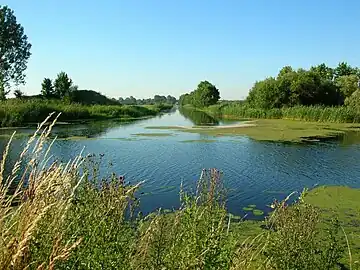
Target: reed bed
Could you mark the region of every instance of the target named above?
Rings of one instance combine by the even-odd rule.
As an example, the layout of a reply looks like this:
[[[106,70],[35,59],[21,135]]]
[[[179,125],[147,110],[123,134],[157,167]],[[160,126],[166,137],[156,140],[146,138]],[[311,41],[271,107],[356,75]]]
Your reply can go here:
[[[0,122],[2,127],[7,127],[18,126],[30,123],[37,123],[39,119],[45,119],[51,112],[60,113],[59,121],[72,121],[96,119],[132,118],[137,118],[149,116],[153,116],[164,110],[171,109],[172,105],[161,104],[157,105],[146,105],[142,106],[132,105],[85,105],[74,103],[67,103],[62,101],[56,100],[31,99],[29,100],[8,100],[0,102]]]
[[[272,109],[267,109],[254,108],[247,105],[234,103],[228,103],[220,104],[209,107],[205,110],[219,117],[232,118],[252,118],[275,119],[288,119],[308,121],[319,122],[348,123],[360,123],[360,111],[355,108],[346,106],[331,107],[313,106],[300,106]]]

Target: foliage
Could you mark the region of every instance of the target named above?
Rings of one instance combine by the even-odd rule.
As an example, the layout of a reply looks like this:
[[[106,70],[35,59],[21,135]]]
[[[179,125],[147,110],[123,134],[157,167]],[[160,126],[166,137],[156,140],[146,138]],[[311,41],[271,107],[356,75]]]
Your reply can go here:
[[[337,78],[336,85],[343,96],[347,98],[351,96],[355,91],[359,89],[359,88],[358,84],[360,79],[357,75],[353,74],[349,75],[344,75]]]
[[[306,105],[304,106],[316,105],[335,106],[344,104],[344,100],[359,88],[360,73],[358,68],[353,68],[346,63],[339,63],[339,65],[334,69],[322,64],[311,67],[309,71],[302,69],[295,70],[289,66],[282,68],[276,78],[268,78],[262,81],[256,82],[250,91],[246,101],[251,107],[265,109],[288,107],[299,105]]]
[[[24,94],[21,90],[17,89],[14,91],[14,93],[15,97],[19,99],[21,99],[24,95]]]
[[[43,96],[47,98],[54,97],[55,95],[54,86],[53,88],[52,82],[50,78],[44,78],[44,79],[41,86],[42,87],[41,94]]]
[[[60,112],[63,114],[58,118],[62,121],[73,121],[95,119],[134,118],[153,116],[163,110],[167,110],[172,107],[169,105],[146,105],[142,106],[120,105],[83,105],[74,103],[70,104],[57,100],[29,99],[18,100],[16,99],[9,100],[0,103],[0,122],[2,127],[17,126],[32,123],[38,123],[39,119],[43,119],[52,112]]]
[[[154,98],[142,99],[137,99],[132,96],[125,98],[125,99],[121,97],[117,101],[121,104],[132,105],[136,105],[155,104],[162,104],[160,103],[167,104],[174,104],[177,102],[176,98],[170,95],[166,96],[159,95],[155,95]]]
[[[30,55],[31,44],[28,42],[27,37],[24,32],[24,28],[18,23],[13,11],[7,6],[0,5],[0,71],[0,100],[4,100],[9,92],[12,82],[16,85],[23,84],[25,83],[25,76],[24,72],[27,67],[27,62],[31,54]]]
[[[190,104],[196,107],[204,107],[209,106],[215,104],[219,101],[220,97],[220,94],[218,89],[214,85],[207,81],[201,81],[198,85],[196,90],[192,91],[191,93],[180,96],[179,101],[180,105],[183,105]]]
[[[272,119],[288,119],[308,121],[319,122],[348,123],[356,123],[360,122],[360,110],[349,106],[326,107],[322,106],[300,106],[266,109],[253,107],[247,104],[237,103],[227,103],[229,104],[216,105],[208,107],[205,111],[206,111],[218,117],[224,117],[236,119],[250,118],[259,119],[257,118]],[[347,102],[351,102],[350,98]],[[354,99],[356,94],[356,93],[354,93]]]
[[[71,91],[71,87],[73,83],[72,81],[65,72],[60,72],[54,82],[54,87],[55,95],[60,98],[64,98],[66,95],[70,95]]]
[[[104,95],[98,92],[91,90],[79,90],[75,91],[72,91],[72,95],[71,93],[73,103],[77,103],[87,105],[92,105],[96,104],[101,105],[120,105],[118,101],[110,99]]]
[[[335,219],[333,225],[328,227],[325,234],[320,226],[319,210],[304,202],[303,197],[306,193],[303,193],[298,202],[290,207],[286,204],[289,197],[280,203],[276,201],[272,206],[276,209],[269,218],[267,224],[270,231],[269,236],[271,240],[268,244],[265,250],[265,255],[270,259],[269,269],[336,269],[345,248],[340,245],[339,224]]]

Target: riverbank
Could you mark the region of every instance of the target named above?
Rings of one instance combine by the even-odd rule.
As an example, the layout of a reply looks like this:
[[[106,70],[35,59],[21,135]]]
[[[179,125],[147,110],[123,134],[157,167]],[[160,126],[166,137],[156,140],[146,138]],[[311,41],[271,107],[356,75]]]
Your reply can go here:
[[[0,119],[1,127],[14,127],[28,125],[35,125],[48,116],[51,112],[60,113],[59,122],[74,122],[94,120],[119,119],[140,119],[145,117],[154,116],[161,112],[169,110],[174,106],[165,104],[153,105],[84,105],[73,103],[65,103],[60,101],[50,100],[37,100],[9,100],[0,102]]]

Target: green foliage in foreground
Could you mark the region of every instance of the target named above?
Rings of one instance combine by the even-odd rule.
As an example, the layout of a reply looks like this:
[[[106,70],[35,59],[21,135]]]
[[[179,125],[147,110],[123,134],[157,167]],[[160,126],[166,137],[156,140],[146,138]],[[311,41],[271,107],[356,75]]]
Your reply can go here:
[[[169,109],[173,106],[163,104],[155,105],[138,106],[124,105],[93,105],[89,106],[78,104],[74,104],[53,100],[32,100],[9,100],[0,102],[0,121],[2,127],[14,126],[18,126],[30,123],[38,123],[40,119],[44,119],[46,117],[52,112],[61,112],[60,121],[70,121],[94,119],[127,118],[136,118],[156,115],[160,111]]]
[[[127,186],[113,174],[99,183],[98,166],[92,156],[86,160],[86,179],[77,189],[64,224],[63,241],[70,242],[82,238],[81,244],[73,250],[66,261],[58,261],[55,269],[226,269],[335,269],[343,263],[344,246],[341,242],[338,223],[326,224],[325,229],[319,225],[319,213],[317,209],[306,203],[301,199],[291,207],[286,205],[286,201],[274,204],[275,210],[263,224],[266,229],[255,229],[262,223],[251,223],[250,231],[257,232],[258,236],[250,233],[250,238],[245,239],[247,233],[242,230],[247,225],[229,220],[225,207],[225,199],[219,172],[215,170],[204,171],[195,194],[180,192],[181,208],[173,212],[159,211],[144,217],[132,215],[137,202],[133,192],[135,187]],[[30,247],[33,264],[38,265],[51,254],[53,243],[50,224],[51,214],[39,227]]]

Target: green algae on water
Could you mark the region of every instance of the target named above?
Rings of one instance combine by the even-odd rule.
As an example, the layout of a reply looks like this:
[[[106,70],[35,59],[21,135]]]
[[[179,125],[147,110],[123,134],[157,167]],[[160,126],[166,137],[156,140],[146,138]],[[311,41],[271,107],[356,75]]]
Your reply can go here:
[[[264,214],[265,213],[261,210],[257,209],[253,209],[253,211],[252,211],[255,216],[260,216]]]

